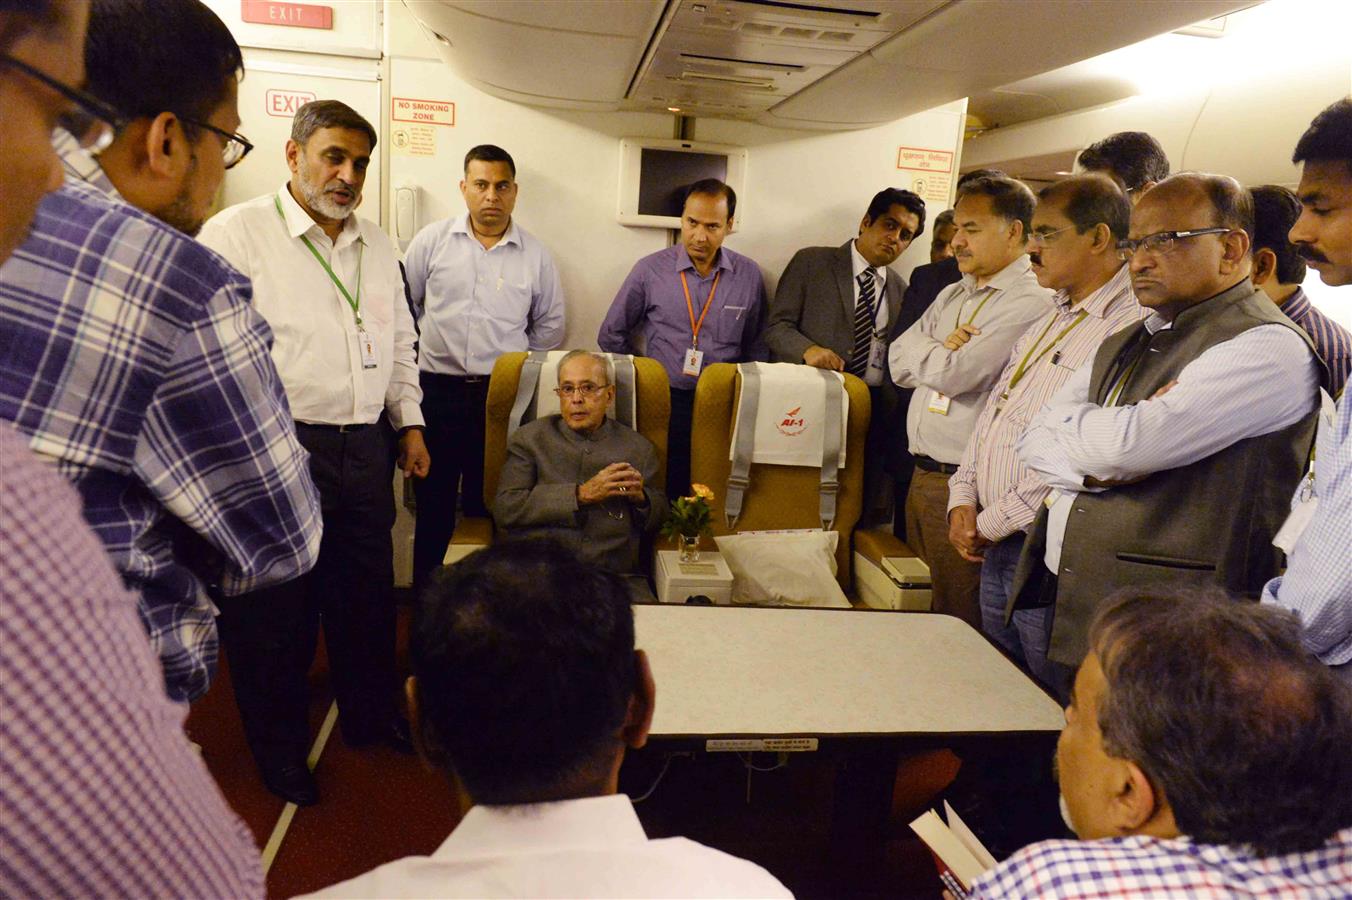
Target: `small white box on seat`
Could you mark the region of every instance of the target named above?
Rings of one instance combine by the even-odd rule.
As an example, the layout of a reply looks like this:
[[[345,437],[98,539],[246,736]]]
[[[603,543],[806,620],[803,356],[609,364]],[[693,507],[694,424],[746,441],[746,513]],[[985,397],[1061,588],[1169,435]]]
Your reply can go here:
[[[685,603],[688,597],[698,595],[708,596],[716,605],[730,605],[733,575],[719,552],[702,551],[697,562],[681,563],[679,551],[658,551],[655,575],[658,600],[663,603]]]
[[[930,610],[932,601],[932,584],[930,572],[924,562],[914,557],[888,557],[883,559],[880,565],[856,552],[854,556],[856,590],[860,599],[871,608],[891,610]]]

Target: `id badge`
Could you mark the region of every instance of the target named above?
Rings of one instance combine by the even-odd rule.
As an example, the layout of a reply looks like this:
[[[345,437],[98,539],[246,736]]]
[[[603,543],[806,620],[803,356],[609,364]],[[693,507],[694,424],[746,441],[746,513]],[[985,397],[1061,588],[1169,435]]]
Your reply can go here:
[[[1290,558],[1300,537],[1312,519],[1318,504],[1318,498],[1302,492],[1298,496],[1289,515],[1271,542]]]
[[[929,412],[941,415],[948,415],[951,403],[951,398],[937,391],[932,391],[932,395],[927,408]]]
[[[692,347],[687,350],[684,357],[683,374],[694,377],[698,377],[702,369],[703,353],[704,352]]]
[[[881,373],[885,371],[886,355],[886,344],[882,338],[875,334],[871,342],[870,351],[868,361],[868,368]]]
[[[357,333],[357,337],[363,370],[378,369],[379,362],[377,349],[373,338],[369,332],[361,328]]]

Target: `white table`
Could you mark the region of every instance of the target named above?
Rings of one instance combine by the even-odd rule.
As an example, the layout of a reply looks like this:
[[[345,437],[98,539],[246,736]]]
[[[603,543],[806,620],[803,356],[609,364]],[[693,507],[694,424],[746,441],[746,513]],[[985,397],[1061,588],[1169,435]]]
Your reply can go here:
[[[658,691],[652,734],[654,738],[706,738],[714,736],[919,737],[1047,733],[1059,731],[1065,721],[1059,705],[965,622],[945,615],[854,610],[636,605],[637,646],[648,653]]]

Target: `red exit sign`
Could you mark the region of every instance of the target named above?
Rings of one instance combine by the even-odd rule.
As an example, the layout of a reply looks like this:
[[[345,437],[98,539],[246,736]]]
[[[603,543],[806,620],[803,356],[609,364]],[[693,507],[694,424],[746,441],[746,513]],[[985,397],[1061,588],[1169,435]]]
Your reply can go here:
[[[281,2],[272,2],[272,0],[241,0],[241,12],[243,20],[248,23],[331,30],[333,26],[333,7],[317,5]]]
[[[272,116],[292,118],[302,105],[317,99],[315,94],[307,91],[293,91],[274,89],[268,89],[265,95],[265,111]]]

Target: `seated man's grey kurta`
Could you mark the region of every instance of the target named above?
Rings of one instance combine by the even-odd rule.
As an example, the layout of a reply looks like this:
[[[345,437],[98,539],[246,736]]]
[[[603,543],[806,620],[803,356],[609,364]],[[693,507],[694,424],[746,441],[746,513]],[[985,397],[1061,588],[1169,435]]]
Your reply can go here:
[[[659,467],[655,449],[649,439],[607,417],[591,435],[573,431],[558,414],[525,424],[514,433],[508,445],[493,509],[496,522],[514,536],[549,536],[577,545],[581,559],[622,575],[642,577],[639,555],[641,536],[656,529],[667,513],[667,501],[658,478]],[[579,506],[576,488],[608,465],[626,461],[643,475],[647,506],[636,505],[624,498],[610,497],[601,503]]]

